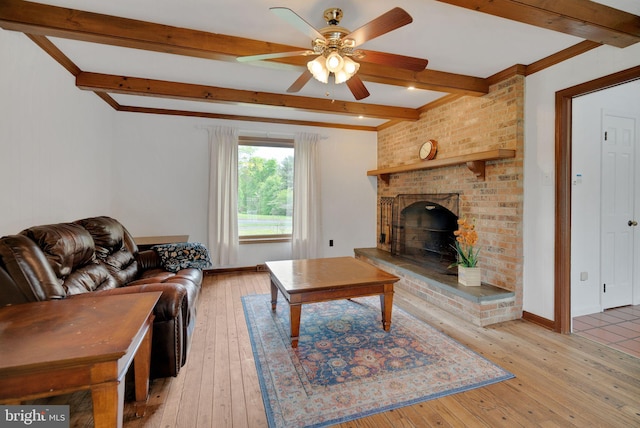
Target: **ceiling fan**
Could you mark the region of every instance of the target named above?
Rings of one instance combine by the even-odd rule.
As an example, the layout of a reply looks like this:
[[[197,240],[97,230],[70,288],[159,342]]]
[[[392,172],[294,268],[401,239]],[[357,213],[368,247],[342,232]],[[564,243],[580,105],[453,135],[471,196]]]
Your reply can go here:
[[[367,62],[417,71],[425,70],[429,60],[400,55],[357,49],[362,44],[412,22],[412,17],[405,11],[398,7],[392,9],[353,31],[348,30],[338,25],[343,16],[342,10],[334,7],[325,10],[324,17],[328,25],[320,30],[316,29],[289,8],[273,7],[271,11],[308,36],[312,39],[312,49],[308,50],[237,57],[240,62],[256,61],[296,56],[317,56],[307,63],[307,69],[286,91],[292,93],[300,91],[312,77],[326,84],[332,75],[336,84],[345,83],[358,101],[370,95],[360,78],[356,74],[360,66],[359,62]]]

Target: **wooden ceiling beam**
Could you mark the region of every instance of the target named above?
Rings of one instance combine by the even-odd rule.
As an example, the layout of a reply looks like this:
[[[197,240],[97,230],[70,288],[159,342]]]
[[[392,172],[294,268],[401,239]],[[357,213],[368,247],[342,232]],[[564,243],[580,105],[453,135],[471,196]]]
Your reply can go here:
[[[38,36],[49,36],[137,49],[224,61],[235,62],[238,56],[294,51],[308,48],[303,48],[153,23],[137,20],[17,0],[0,0],[0,27],[9,30],[18,31]],[[407,87],[412,86],[423,89],[477,96],[487,93],[488,87],[482,78],[430,70],[415,72],[363,62],[358,75],[364,81]],[[285,68],[301,70],[306,69],[307,57],[293,57],[269,61]]]
[[[489,84],[485,78],[476,77],[426,69],[420,72],[416,72],[366,63],[362,63],[357,75],[364,81],[406,87],[413,86],[414,88],[454,94],[461,95],[479,96],[486,95],[489,91]],[[389,71],[385,75],[385,69]]]
[[[322,122],[286,119],[247,116],[215,113],[186,110],[164,109],[158,108],[127,106],[118,106],[117,111],[140,113],[179,116],[194,117],[198,117],[210,119],[218,119],[240,121],[272,123],[291,125],[320,127],[374,132],[378,130],[378,127],[368,126],[343,124],[332,122]]]
[[[30,38],[33,42],[48,54],[74,76],[75,76],[81,72],[81,69],[74,63],[61,51],[47,38],[43,36],[40,36],[26,33],[26,36]]]
[[[194,101],[233,104],[257,104],[323,113],[357,116],[361,115],[369,118],[390,119],[397,119],[415,121],[420,117],[417,109],[324,99],[223,88],[210,86],[122,76],[85,72],[81,72],[76,77],[76,86],[81,89],[99,92],[158,97]]]
[[[207,32],[153,23],[126,18],[18,0],[0,0],[0,28],[38,35],[56,37],[95,43],[203,58],[235,62],[238,55],[251,55],[264,49],[270,49],[274,51],[287,50],[299,50],[299,48]]]
[[[437,0],[441,2],[508,19],[571,35],[595,42],[623,48],[640,42],[640,16],[619,10],[602,4],[587,0],[447,0]]]

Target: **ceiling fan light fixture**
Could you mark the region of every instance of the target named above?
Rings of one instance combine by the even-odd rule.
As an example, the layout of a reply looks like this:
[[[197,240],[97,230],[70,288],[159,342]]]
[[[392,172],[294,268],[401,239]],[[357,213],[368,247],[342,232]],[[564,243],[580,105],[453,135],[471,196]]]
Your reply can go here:
[[[352,76],[350,76],[343,70],[340,71],[334,74],[335,84],[340,84],[345,82]]]
[[[347,57],[344,57],[344,65],[342,69],[334,74],[335,76],[335,83],[337,84],[344,83],[356,74],[360,66],[360,64],[354,61]]]
[[[317,56],[314,60],[307,62],[307,67],[315,79],[321,82],[326,84],[328,83],[329,71],[326,66],[323,56]]]
[[[360,66],[360,64],[347,57],[344,58],[344,63],[343,70],[348,74],[352,76],[359,70]]]
[[[343,67],[345,60],[335,51],[330,53],[327,57],[326,62],[326,67],[330,72],[335,73],[339,72]]]

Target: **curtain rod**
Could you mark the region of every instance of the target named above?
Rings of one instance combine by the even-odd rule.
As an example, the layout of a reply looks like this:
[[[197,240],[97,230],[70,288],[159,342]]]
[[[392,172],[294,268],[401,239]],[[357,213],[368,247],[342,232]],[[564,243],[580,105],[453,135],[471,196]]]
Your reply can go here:
[[[295,133],[266,132],[262,131],[248,130],[238,129],[238,135],[244,137],[266,138],[275,139],[289,139],[291,140],[295,138]],[[196,125],[196,128],[206,130],[213,128],[213,126],[201,125]],[[325,140],[329,138],[327,135],[320,135],[319,137],[321,140]]]
[[[289,139],[291,140],[295,138],[295,133],[266,132],[247,130],[243,130],[239,129],[239,136],[248,137],[262,138],[277,139]],[[319,138],[323,140],[328,139],[328,136],[324,135],[319,135]]]

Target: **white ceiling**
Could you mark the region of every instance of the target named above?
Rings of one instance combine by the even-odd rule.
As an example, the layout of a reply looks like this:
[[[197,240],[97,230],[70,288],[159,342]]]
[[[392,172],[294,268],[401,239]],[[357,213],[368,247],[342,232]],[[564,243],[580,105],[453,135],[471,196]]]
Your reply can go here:
[[[517,64],[527,65],[581,42],[580,38],[449,5],[432,0],[397,0],[393,3],[365,0],[317,0],[311,1],[265,0],[41,0],[40,3],[217,33],[284,44],[305,49],[310,46],[310,39],[268,10],[274,6],[289,7],[316,28],[324,28],[323,11],[330,7],[340,7],[344,13],[341,25],[352,31],[396,6],[403,8],[414,18],[412,23],[364,44],[361,48],[429,59],[428,69],[485,78]],[[83,71],[148,78],[229,88],[283,94],[298,76],[299,72],[256,63],[233,63],[111,46],[50,37],[51,41]],[[186,101],[129,95],[111,94],[120,105],[196,111],[212,113],[375,126],[382,124],[384,120],[299,111],[288,108]],[[401,87],[364,82],[371,95],[363,103],[417,108],[448,94],[423,90],[410,91]],[[312,79],[297,95],[307,97],[325,97],[336,100],[355,101],[345,85],[322,84]],[[640,16],[640,0],[601,0],[597,2]]]

